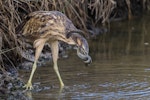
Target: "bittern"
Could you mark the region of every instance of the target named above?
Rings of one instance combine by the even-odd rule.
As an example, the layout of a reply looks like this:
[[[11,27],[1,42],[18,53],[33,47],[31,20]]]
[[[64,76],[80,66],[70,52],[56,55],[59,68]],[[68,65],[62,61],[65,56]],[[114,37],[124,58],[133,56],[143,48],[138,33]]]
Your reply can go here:
[[[45,43],[49,43],[52,52],[53,64],[54,69],[57,75],[60,82],[60,86],[63,87],[64,85],[60,75],[57,63],[58,58],[59,46],[58,47],[59,41],[62,41],[68,44],[77,46],[77,54],[85,63],[89,63],[91,62],[91,58],[89,55],[89,48],[88,43],[84,36],[82,36],[83,32],[75,27],[71,21],[62,13],[58,11],[35,11],[26,16],[24,21],[19,25],[16,31],[21,34],[24,38],[32,43],[33,43],[33,47],[35,48],[35,56],[31,74],[27,83],[24,87],[27,89],[33,89],[32,84],[32,79],[35,71],[37,67],[37,62]]]

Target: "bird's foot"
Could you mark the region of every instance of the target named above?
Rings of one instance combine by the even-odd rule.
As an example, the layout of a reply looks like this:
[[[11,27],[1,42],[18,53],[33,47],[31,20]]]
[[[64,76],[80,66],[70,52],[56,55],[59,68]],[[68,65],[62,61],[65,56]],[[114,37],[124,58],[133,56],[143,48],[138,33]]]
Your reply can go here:
[[[33,83],[29,82],[22,87],[27,89],[25,90],[32,90],[33,88],[32,84]]]
[[[64,88],[64,83],[62,81],[60,84],[61,89],[62,88]]]

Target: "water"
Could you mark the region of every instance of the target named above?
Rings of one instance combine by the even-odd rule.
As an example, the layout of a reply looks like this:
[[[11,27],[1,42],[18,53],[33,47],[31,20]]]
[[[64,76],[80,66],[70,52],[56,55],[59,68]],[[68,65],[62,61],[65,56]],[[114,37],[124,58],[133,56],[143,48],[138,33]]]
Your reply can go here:
[[[150,100],[150,34],[150,30],[149,25],[150,18],[148,15],[141,18],[136,18],[130,21],[114,22],[111,23],[109,32],[101,35],[97,38],[89,41],[90,47],[90,53],[93,59],[93,63],[90,66],[86,67],[80,59],[76,55],[76,51],[68,50],[69,58],[65,59],[59,59],[58,63],[61,75],[63,80],[65,84],[65,88],[61,90],[59,86],[59,82],[51,64],[46,65],[38,68],[34,76],[33,82],[35,87],[35,91],[29,91],[25,93],[27,97],[31,100]],[[26,71],[20,71],[20,75],[22,75],[26,83],[31,72]]]

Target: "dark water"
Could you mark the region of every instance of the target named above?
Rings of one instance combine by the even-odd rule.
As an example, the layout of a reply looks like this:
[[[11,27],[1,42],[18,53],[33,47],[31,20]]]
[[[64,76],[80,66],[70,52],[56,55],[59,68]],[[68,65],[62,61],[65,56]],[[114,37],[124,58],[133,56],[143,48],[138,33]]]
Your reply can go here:
[[[30,92],[30,91],[26,92],[27,97],[31,100],[90,100],[150,100],[150,27],[149,29],[150,23],[150,16],[147,15],[143,17],[137,18],[133,18],[135,19],[129,21],[113,22],[110,25],[110,30],[108,33],[102,34],[97,38],[89,41],[90,47],[90,53],[93,59],[93,63],[89,67],[85,67],[83,63],[76,55],[76,51],[68,50],[69,58],[65,59],[59,59],[59,67],[61,75],[65,84],[66,85],[64,89],[60,90],[59,86],[59,82],[53,69],[52,64],[49,64],[45,66],[39,67],[38,68],[34,76],[33,82],[36,90],[36,88],[40,88],[35,91]],[[30,72],[24,72],[20,71],[24,78],[27,83]]]

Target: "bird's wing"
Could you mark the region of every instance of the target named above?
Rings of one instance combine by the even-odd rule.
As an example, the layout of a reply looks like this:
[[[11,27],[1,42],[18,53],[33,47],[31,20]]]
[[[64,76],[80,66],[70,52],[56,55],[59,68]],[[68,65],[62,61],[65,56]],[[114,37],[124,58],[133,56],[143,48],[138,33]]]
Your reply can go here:
[[[61,17],[65,17],[59,14],[57,14],[50,12],[41,12],[37,11],[39,12],[34,12],[29,14],[26,18],[24,22],[23,21],[22,34],[25,36],[40,37],[44,37],[48,35],[57,35],[61,33],[62,34],[66,33],[65,32],[65,20],[67,19]]]
[[[55,39],[60,40],[65,39],[68,33],[68,32],[72,31],[76,31],[78,29],[73,25],[72,21],[69,20],[63,13],[56,11],[35,11],[37,12],[33,12],[28,15],[22,23],[22,24],[19,25],[18,31],[20,31],[17,33],[23,34],[21,35],[25,36],[29,38],[29,40],[34,40],[38,38],[49,38],[50,40]]]

